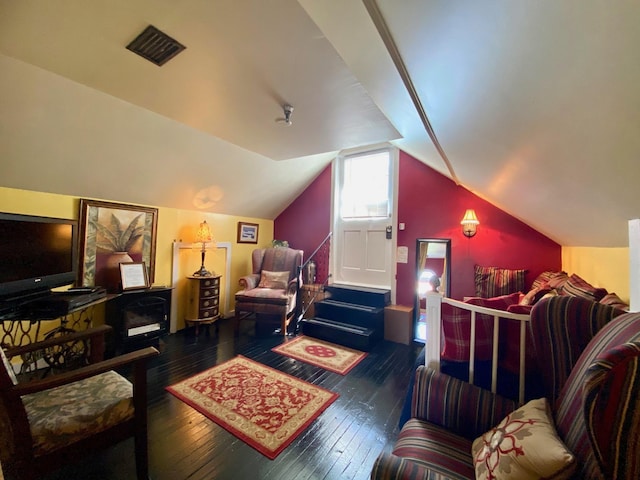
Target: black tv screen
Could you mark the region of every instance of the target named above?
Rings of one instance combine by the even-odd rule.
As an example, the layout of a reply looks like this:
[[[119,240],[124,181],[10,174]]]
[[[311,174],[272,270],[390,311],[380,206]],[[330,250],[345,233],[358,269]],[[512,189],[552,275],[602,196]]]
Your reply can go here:
[[[0,213],[0,298],[5,299],[43,291],[75,282],[77,268],[77,222],[73,220],[35,216]]]

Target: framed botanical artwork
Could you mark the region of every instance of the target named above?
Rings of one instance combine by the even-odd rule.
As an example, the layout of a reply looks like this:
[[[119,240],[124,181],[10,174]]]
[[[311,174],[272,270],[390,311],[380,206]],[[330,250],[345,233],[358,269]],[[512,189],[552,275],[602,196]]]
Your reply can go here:
[[[155,208],[84,199],[80,199],[80,266],[78,274],[78,285],[87,286],[103,286],[110,292],[117,292],[123,286],[119,267],[120,263],[143,262],[146,270],[148,282],[153,283],[154,275],[158,209]]]
[[[238,222],[237,237],[237,243],[247,243],[258,244],[258,230],[259,226],[258,224],[242,222]]]
[[[129,262],[127,263],[120,263],[119,265],[122,289],[123,291],[137,289],[142,289],[150,287],[147,275],[147,270],[144,262]]]

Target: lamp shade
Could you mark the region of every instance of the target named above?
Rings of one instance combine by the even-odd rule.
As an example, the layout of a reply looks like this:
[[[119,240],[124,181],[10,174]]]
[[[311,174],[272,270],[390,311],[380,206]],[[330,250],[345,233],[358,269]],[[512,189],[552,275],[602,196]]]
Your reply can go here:
[[[462,225],[468,224],[472,224],[477,225],[480,223],[473,209],[467,209],[461,222]]]
[[[201,243],[211,242],[212,236],[211,230],[209,226],[205,220],[200,225],[197,231],[196,236],[196,242],[203,242]]]
[[[473,209],[467,209],[461,222],[463,229],[463,234],[469,238],[473,237],[476,233],[477,229],[477,225],[480,223]]]

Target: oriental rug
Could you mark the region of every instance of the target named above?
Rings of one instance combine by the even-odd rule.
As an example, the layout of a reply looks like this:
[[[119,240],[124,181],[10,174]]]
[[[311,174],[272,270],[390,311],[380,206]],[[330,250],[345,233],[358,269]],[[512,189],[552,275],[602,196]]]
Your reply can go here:
[[[338,398],[337,394],[241,356],[237,357],[168,387],[168,391],[267,457],[273,459],[279,454],[334,401]]]
[[[300,336],[295,339],[282,344],[272,349],[275,352],[325,369],[343,375],[345,375],[367,356],[367,354],[347,347],[336,345],[332,343],[306,336]]]

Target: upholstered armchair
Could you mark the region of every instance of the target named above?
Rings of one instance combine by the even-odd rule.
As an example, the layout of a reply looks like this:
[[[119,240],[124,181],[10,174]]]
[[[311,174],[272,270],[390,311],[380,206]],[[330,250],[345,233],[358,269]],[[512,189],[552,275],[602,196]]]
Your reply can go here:
[[[252,252],[252,273],[239,279],[239,284],[242,289],[235,294],[235,329],[237,334],[241,319],[251,313],[255,314],[257,322],[278,318],[283,336],[287,334],[287,328],[295,312],[296,306],[297,291],[302,282],[301,275],[299,271],[303,261],[303,251],[281,247],[274,248],[257,249]]]
[[[158,354],[156,348],[150,347],[100,362],[104,351],[104,335],[111,327],[102,326],[25,345],[0,350],[0,459],[4,472],[11,478],[34,480],[93,451],[116,443],[130,437],[134,437],[137,480],[148,480],[146,364],[148,359]],[[17,375],[9,358],[41,358],[36,352],[49,352],[70,343],[84,344],[86,349],[85,366],[61,373],[33,379],[31,374]],[[133,383],[113,370],[132,366]]]
[[[545,398],[530,401],[519,408],[513,401],[424,366],[418,367],[413,395],[411,419],[404,425],[392,452],[382,453],[375,462],[371,475],[375,479],[419,478],[458,479],[493,478],[496,472],[503,478],[640,479],[640,443],[634,440],[640,436],[640,341],[640,313],[628,313],[585,299],[565,296],[542,300],[532,310],[531,329],[540,370],[544,376]]]

